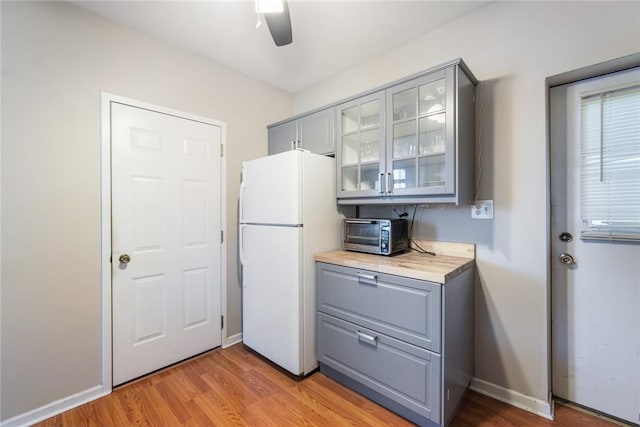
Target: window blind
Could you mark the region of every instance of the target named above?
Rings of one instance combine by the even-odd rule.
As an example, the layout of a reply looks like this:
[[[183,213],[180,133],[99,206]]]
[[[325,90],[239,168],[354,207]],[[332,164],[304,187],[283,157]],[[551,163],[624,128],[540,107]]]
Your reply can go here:
[[[581,99],[580,122],[581,165],[580,182],[581,217],[583,226],[580,238],[587,239],[622,240],[640,241],[640,86],[632,87],[588,96]]]

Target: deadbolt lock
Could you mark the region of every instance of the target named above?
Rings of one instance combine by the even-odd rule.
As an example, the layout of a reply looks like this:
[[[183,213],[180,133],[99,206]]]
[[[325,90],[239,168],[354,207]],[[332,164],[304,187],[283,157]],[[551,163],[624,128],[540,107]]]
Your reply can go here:
[[[573,240],[573,236],[568,232],[563,232],[559,235],[559,239],[564,242],[570,242]]]

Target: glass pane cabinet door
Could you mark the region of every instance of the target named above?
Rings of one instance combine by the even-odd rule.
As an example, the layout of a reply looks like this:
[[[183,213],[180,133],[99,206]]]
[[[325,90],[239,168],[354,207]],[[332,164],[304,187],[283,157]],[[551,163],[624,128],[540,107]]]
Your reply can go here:
[[[338,194],[353,193],[352,195],[364,196],[379,195],[381,187],[381,154],[384,147],[384,130],[382,130],[384,105],[384,92],[380,92],[342,105],[337,108],[339,119],[339,142],[341,146],[338,155],[339,172],[338,181]]]
[[[388,149],[389,163],[387,167],[392,173],[392,193],[410,195],[447,193],[453,191],[453,133],[452,94],[453,88],[449,88],[447,84],[452,84],[445,71],[402,84],[390,89],[387,98],[393,110],[387,115],[388,119],[390,147]]]

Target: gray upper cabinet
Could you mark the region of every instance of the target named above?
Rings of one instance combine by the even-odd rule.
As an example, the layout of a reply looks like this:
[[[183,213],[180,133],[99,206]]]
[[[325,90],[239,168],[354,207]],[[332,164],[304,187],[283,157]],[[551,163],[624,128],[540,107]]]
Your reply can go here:
[[[384,125],[385,97],[384,90],[352,100],[336,106],[338,144],[337,159],[338,168],[337,185],[337,192],[338,198],[358,197],[375,197],[383,194],[385,182],[383,172],[385,168],[384,164],[385,154],[384,141],[385,129]]]
[[[300,143],[299,148],[305,149],[317,154],[333,154],[335,151],[335,134],[334,123],[335,119],[334,108],[330,108],[301,117],[298,121],[298,135]]]
[[[300,148],[310,151],[317,154],[328,155],[335,153],[335,134],[334,123],[335,119],[334,108],[332,107],[309,114],[281,123],[269,126],[268,131],[268,135],[269,155],[293,149]]]
[[[294,149],[295,142],[297,141],[297,121],[288,122],[271,127],[268,128],[268,154],[271,155]]]
[[[334,105],[269,126],[269,155],[299,147],[318,154],[331,155],[335,153],[337,164],[337,203],[346,205],[451,203],[458,204],[473,204],[475,193],[475,88],[477,81],[462,60],[458,59],[423,72],[349,98]]]
[[[338,105],[335,110],[338,122],[337,155],[337,197],[340,204],[453,203],[460,204],[470,203],[474,200],[475,152],[475,116],[474,95],[476,81],[460,60],[389,86],[372,94]],[[377,124],[370,129],[359,123],[359,127],[345,128],[345,121],[353,127],[351,117],[364,114],[364,107],[372,98],[376,98],[380,109]]]
[[[449,68],[387,89],[387,136],[386,169],[390,177],[385,196],[453,195],[455,191],[455,177],[454,90],[447,91],[447,83],[451,84],[455,81],[453,68]]]

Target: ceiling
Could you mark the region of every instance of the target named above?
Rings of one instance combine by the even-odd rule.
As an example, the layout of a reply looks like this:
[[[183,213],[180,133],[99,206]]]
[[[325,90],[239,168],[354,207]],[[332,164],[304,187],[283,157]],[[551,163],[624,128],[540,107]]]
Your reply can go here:
[[[246,0],[176,1],[96,1],[76,0],[71,3],[100,15],[107,17],[135,30],[157,37],[184,49],[206,57],[252,77],[292,93],[298,92],[379,54],[486,5],[491,1],[409,1],[389,0],[385,1],[335,0],[289,0],[289,4],[293,35],[293,44],[276,48],[265,23],[256,29],[257,16],[253,1]]]

